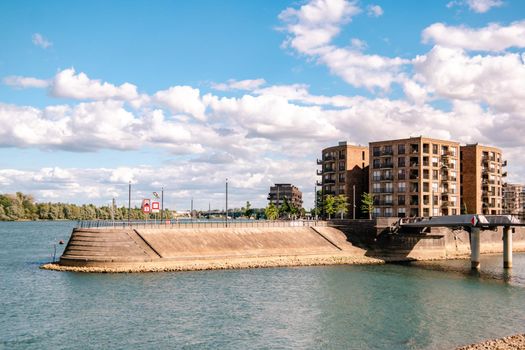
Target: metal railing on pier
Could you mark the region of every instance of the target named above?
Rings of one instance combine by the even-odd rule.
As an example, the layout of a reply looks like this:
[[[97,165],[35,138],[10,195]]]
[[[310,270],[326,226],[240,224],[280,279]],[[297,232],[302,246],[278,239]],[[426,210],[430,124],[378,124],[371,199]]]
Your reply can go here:
[[[123,228],[121,229],[131,228],[135,229],[140,228],[221,228],[229,227],[234,228],[242,228],[289,227],[300,227],[327,226],[327,222],[320,220],[231,220],[227,221],[201,220],[166,220],[162,222],[149,220],[120,221],[106,220],[85,220],[77,222],[76,228]]]

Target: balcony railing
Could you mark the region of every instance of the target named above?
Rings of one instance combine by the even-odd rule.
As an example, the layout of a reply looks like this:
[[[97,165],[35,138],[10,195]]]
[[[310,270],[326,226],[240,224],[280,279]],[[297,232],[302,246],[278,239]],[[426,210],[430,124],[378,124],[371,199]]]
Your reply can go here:
[[[335,182],[335,179],[325,179],[324,182],[326,184],[335,184],[336,180]]]
[[[323,185],[322,182],[318,181],[316,181],[316,186],[322,186]]]
[[[380,155],[383,156],[392,156],[393,154],[393,150],[384,150],[380,152]]]
[[[386,163],[381,163],[380,168],[392,168],[394,167],[393,163],[389,162],[384,162]]]
[[[324,162],[322,160],[318,159],[317,160],[317,165],[320,165]]]
[[[319,176],[323,174],[323,171],[318,169],[317,168],[316,173],[318,176]]]
[[[382,175],[384,176],[380,176],[380,180],[385,181],[391,181],[395,178],[394,177],[393,175]]]

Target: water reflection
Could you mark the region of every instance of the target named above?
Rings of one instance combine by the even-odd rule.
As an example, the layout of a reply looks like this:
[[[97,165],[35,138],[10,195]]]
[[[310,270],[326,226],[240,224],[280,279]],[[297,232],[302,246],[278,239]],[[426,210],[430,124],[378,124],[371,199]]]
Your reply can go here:
[[[474,270],[470,268],[470,259],[418,262],[412,262],[407,264],[418,268],[436,271],[440,271],[460,275],[470,278],[503,283],[514,286],[525,287],[525,253],[514,253],[514,267],[510,269],[503,268],[502,256],[498,254],[492,255],[483,255],[481,258],[481,266],[480,270]]]

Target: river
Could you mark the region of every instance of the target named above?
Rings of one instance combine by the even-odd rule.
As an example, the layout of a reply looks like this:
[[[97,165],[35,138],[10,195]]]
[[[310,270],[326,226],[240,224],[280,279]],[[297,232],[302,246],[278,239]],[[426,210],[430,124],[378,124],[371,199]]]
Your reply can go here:
[[[504,273],[500,256],[482,256],[481,274],[470,273],[469,261],[463,260],[402,265],[360,266],[339,266],[132,274],[89,274],[40,270],[39,265],[52,260],[54,243],[61,239],[67,241],[74,223],[68,222],[0,222],[0,237],[2,244],[0,252],[0,349],[154,349],[163,348],[208,349],[446,349],[486,339],[525,332],[525,254],[515,254],[512,273]],[[57,258],[61,253],[64,246],[59,246]]]

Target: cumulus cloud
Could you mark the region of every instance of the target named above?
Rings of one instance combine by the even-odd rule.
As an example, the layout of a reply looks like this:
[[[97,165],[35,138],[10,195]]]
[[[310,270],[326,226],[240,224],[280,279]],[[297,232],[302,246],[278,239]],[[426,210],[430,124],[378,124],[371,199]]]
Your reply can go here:
[[[231,79],[224,83],[212,83],[211,86],[213,89],[221,91],[240,90],[251,91],[256,89],[265,84],[266,82],[264,79],[260,78],[259,79],[237,80]]]
[[[364,47],[359,39],[355,39],[350,47],[338,47],[331,44],[332,39],[341,31],[341,26],[349,22],[351,18],[361,12],[356,2],[341,0],[313,0],[297,9],[289,7],[279,15],[280,20],[284,22],[288,37],[284,43],[284,47],[291,47],[300,53],[316,58],[318,63],[326,65],[332,73],[340,77],[348,83],[354,86],[372,89],[377,87],[387,91],[392,83],[400,81],[401,67],[410,62],[406,59],[385,57],[378,55],[368,55],[363,52]],[[382,10],[379,6],[370,11],[379,14]]]
[[[476,29],[460,26],[448,26],[442,23],[436,23],[424,29],[422,33],[423,42],[427,43],[431,42],[441,46],[457,48],[462,48],[467,50],[488,51],[503,51],[512,47],[521,48],[525,48],[525,21],[514,22],[507,26],[502,26],[494,23],[482,28]]]
[[[50,48],[48,47],[52,46],[52,42],[51,42],[42,35],[39,33],[34,33],[32,36],[32,40],[33,44],[42,48],[45,49]]]
[[[181,113],[189,115],[200,121],[206,120],[205,110],[206,108],[200,96],[200,90],[189,86],[176,86],[168,88],[168,90],[163,90],[156,93],[153,98],[156,102],[168,108],[172,113],[177,114]]]
[[[290,34],[284,44],[293,48],[302,53],[309,54],[316,54],[320,51],[323,51],[323,47],[328,44],[340,31],[341,25],[350,21],[352,17],[361,11],[354,0],[351,2],[343,0],[313,0],[297,9],[293,8],[288,8],[279,14],[279,19],[284,22],[286,26],[286,31]]]
[[[81,72],[77,74],[74,68],[71,68],[63,70],[56,74],[52,81],[50,88],[51,94],[56,97],[79,99],[93,99],[97,100],[112,99],[132,100],[139,97],[137,92],[137,88],[134,84],[127,83],[117,86],[109,83],[94,79],[90,79],[85,73]]]
[[[29,88],[45,88],[49,86],[49,81],[35,78],[33,77],[11,76],[8,76],[3,79],[3,83],[9,86],[20,89]]]

